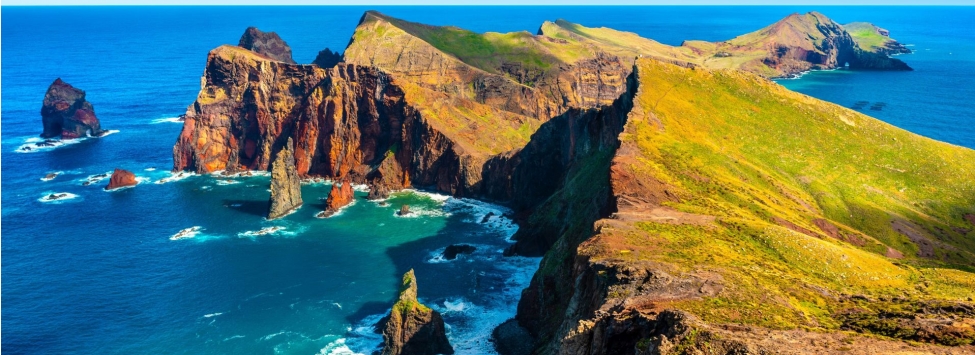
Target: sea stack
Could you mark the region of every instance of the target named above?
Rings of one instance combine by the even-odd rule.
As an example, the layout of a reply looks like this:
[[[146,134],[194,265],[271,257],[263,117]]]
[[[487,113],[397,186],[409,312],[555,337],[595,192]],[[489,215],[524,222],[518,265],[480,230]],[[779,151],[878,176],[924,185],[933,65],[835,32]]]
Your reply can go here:
[[[99,136],[104,134],[99,121],[94,112],[93,106],[86,99],[85,91],[76,88],[58,78],[48,88],[44,98],[41,113],[43,125],[42,138],[78,138],[88,136]]]
[[[297,64],[292,58],[292,53],[291,49],[285,41],[281,39],[279,35],[274,32],[263,32],[254,27],[249,27],[241,37],[238,46],[249,50],[274,60],[291,64]]]
[[[138,182],[135,177],[134,173],[123,169],[116,168],[113,172],[109,180],[109,184],[105,188],[105,190],[112,190],[136,185]]]
[[[300,180],[296,171],[292,139],[289,138],[285,147],[277,153],[276,157],[272,163],[271,173],[270,196],[270,207],[267,219],[276,219],[284,216],[299,208],[303,203],[301,197],[301,189]]]
[[[354,198],[354,193],[351,182],[347,179],[340,183],[333,184],[325,203],[326,205],[325,211],[319,213],[318,217],[323,218],[328,217],[336,213],[341,208],[351,203]]]
[[[417,286],[414,272],[411,268],[403,277],[398,301],[394,305],[382,329],[384,341],[382,355],[420,355],[453,354],[454,351],[446,336],[444,323],[440,313],[421,304],[417,299]]]

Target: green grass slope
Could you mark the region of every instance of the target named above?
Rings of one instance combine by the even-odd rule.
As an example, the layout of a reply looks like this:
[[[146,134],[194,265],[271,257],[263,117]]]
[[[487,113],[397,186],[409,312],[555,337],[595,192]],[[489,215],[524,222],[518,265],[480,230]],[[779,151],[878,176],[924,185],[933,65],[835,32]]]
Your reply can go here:
[[[670,301],[671,306],[693,312],[708,322],[757,325],[777,329],[856,330],[891,337],[950,345],[971,344],[975,337],[973,318],[946,327],[951,331],[921,331],[922,323],[938,317],[919,310],[941,302],[970,302],[975,290],[975,221],[966,220],[966,215],[975,214],[975,151],[922,137],[845,108],[790,91],[770,81],[740,71],[688,69],[647,59],[638,61],[640,90],[634,105],[643,113],[630,116],[613,169],[613,188],[621,203],[616,219],[607,221],[596,236],[579,249],[593,260],[651,261],[669,265],[684,274],[714,273],[725,288],[715,296]],[[667,196],[655,201],[650,196]]]

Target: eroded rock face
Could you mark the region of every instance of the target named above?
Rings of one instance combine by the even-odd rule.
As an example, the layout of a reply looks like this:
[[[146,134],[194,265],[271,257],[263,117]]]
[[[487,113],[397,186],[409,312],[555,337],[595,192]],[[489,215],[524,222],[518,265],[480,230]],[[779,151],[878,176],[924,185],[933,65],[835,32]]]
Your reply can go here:
[[[109,184],[106,186],[105,190],[112,190],[125,187],[133,186],[138,183],[135,176],[132,172],[125,170],[116,168],[113,172],[109,180]]]
[[[273,219],[280,218],[290,213],[300,207],[303,203],[301,197],[301,186],[299,177],[296,170],[292,140],[289,138],[284,148],[277,153],[275,160],[272,165],[271,173],[270,198],[270,207],[267,219]]]
[[[320,217],[327,217],[339,211],[343,207],[349,205],[354,200],[354,192],[351,181],[346,180],[341,183],[337,183],[333,184],[325,203],[325,210],[318,215]]]
[[[99,136],[104,134],[99,121],[95,115],[93,106],[85,99],[86,95],[84,91],[76,88],[58,78],[49,87],[44,98],[41,113],[44,129],[41,137],[48,138],[59,137],[68,139],[89,136]]]
[[[454,351],[446,336],[444,323],[440,313],[419,303],[417,299],[417,291],[416,278],[412,269],[404,275],[399,296],[384,324],[380,324],[384,340],[382,355],[420,355],[453,354]]]
[[[275,32],[263,32],[254,27],[249,27],[241,37],[238,46],[249,50],[274,60],[291,64],[297,63],[292,58],[292,54],[291,49],[285,41]]]

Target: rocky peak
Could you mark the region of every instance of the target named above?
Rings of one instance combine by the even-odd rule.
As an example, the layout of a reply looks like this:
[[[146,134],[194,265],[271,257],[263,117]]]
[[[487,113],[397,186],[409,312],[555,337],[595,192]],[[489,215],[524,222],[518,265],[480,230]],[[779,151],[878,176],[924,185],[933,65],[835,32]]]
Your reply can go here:
[[[94,112],[93,106],[87,101],[85,92],[57,78],[48,88],[44,98],[41,113],[44,130],[41,136],[45,138],[59,137],[64,138],[78,138],[88,136],[98,136],[104,134],[99,121]]]
[[[328,217],[338,212],[341,208],[350,204],[354,198],[354,192],[351,181],[348,178],[339,183],[337,182],[333,184],[325,202],[326,207],[324,211],[319,213],[317,216],[321,218]]]
[[[318,53],[313,63],[321,68],[329,68],[333,67],[343,60],[342,54],[340,53],[331,51],[328,47]]]
[[[289,137],[285,147],[278,152],[275,159],[272,163],[271,173],[270,196],[270,206],[268,216],[269,220],[283,217],[297,209],[302,205],[300,180],[296,171],[292,139]]]
[[[255,27],[248,27],[241,37],[238,46],[252,51],[277,61],[293,64],[297,63],[292,58],[292,54],[291,49],[285,41],[275,32],[265,32],[261,31]]]
[[[420,355],[453,354],[454,351],[446,336],[444,323],[440,313],[425,306],[418,302],[416,278],[412,268],[403,277],[398,298],[384,324],[380,324],[383,333],[384,343],[382,351],[382,355]]]

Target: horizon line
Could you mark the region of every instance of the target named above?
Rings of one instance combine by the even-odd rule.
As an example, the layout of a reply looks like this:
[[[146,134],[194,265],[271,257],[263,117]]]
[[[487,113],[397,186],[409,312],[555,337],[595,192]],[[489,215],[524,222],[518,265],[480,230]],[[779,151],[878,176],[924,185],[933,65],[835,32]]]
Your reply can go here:
[[[369,3],[353,0],[287,0],[283,2],[275,2],[271,0],[207,0],[203,1],[183,0],[168,1],[162,0],[95,0],[81,1],[59,0],[8,0],[3,3],[1,7],[94,6],[356,6],[360,7],[381,6],[513,6],[521,7],[526,6],[840,6],[844,7],[855,6],[916,6],[921,7],[944,6],[975,6],[975,2],[968,0],[936,0],[929,2],[919,2],[915,0],[893,1],[865,0],[854,1],[836,0],[807,1],[771,0],[747,0],[736,2],[717,0],[618,0],[603,4],[593,0],[513,0],[491,1],[483,0],[461,3],[451,0],[422,0],[407,2],[392,0],[380,0]]]

